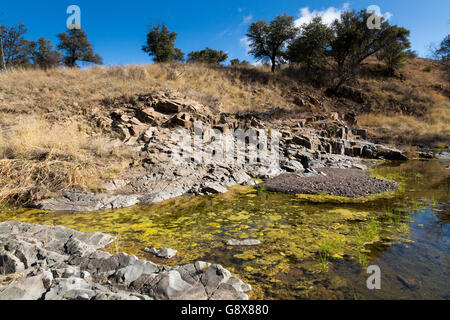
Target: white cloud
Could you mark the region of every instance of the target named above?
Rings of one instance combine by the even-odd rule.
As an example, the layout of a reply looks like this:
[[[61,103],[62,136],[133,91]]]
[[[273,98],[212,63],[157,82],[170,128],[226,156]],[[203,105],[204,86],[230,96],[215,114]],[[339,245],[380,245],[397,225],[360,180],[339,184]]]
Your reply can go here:
[[[262,66],[263,64],[264,63],[260,60],[257,61],[252,63],[250,63],[254,66]]]
[[[228,28],[218,34],[217,37],[220,39],[224,37],[224,36],[228,36],[231,35],[230,29]]]
[[[326,24],[329,25],[337,19],[340,19],[341,14],[346,11],[350,9],[350,5],[348,2],[343,4],[342,8],[329,7],[323,10],[316,10],[310,11],[310,8],[308,7],[301,8],[299,14],[299,18],[295,21],[295,25],[298,27],[306,23],[306,24],[312,21],[312,19],[318,16],[322,17],[322,21]],[[382,14],[380,9],[376,6],[372,6],[375,8],[376,7],[378,11],[373,13],[379,14],[387,20],[389,20],[392,18],[393,14],[389,12]],[[370,9],[371,7],[367,8]]]
[[[250,51],[250,42],[248,38],[246,37],[244,37],[240,39],[241,46],[245,48],[247,53]]]
[[[393,16],[393,14],[389,12],[387,12],[383,14],[383,16],[386,20],[390,20]]]
[[[252,22],[253,18],[253,15],[251,14],[248,16],[244,16],[243,21],[242,23],[244,24],[248,24]]]
[[[341,13],[349,9],[350,5],[349,3],[344,3],[341,9],[333,7],[328,8],[323,10],[316,10],[310,11],[310,8],[308,7],[301,8],[300,11],[299,18],[295,22],[295,26],[299,27],[304,24],[312,21],[312,19],[318,16],[322,17],[322,21],[326,24],[331,24],[335,20],[340,18]]]

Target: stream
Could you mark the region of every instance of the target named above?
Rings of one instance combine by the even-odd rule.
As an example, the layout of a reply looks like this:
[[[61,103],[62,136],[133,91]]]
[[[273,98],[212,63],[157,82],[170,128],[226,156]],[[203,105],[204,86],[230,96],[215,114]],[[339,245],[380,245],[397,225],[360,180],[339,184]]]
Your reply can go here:
[[[116,236],[117,240],[104,250],[113,253],[125,252],[160,264],[173,265],[189,263],[199,260],[221,264],[244,281],[253,286],[250,299],[449,299],[450,197],[450,171],[448,162],[411,160],[399,163],[394,162],[384,163],[372,169],[374,175],[397,181],[400,185],[399,192],[365,201],[351,201],[331,200],[325,195],[317,195],[306,201],[302,196],[279,194],[240,186],[234,187],[224,194],[205,196],[185,196],[152,205],[89,213],[49,212],[34,209],[4,210],[0,213],[0,222],[14,220],[37,224],[61,225],[85,232],[99,231]],[[381,290],[368,290],[366,283],[368,276],[367,267],[371,265],[378,265],[381,271]],[[178,255],[170,260],[162,260],[142,250],[151,246],[162,249],[168,247],[178,250]],[[257,246],[239,247],[226,246],[226,241],[232,239],[258,239],[263,243]]]

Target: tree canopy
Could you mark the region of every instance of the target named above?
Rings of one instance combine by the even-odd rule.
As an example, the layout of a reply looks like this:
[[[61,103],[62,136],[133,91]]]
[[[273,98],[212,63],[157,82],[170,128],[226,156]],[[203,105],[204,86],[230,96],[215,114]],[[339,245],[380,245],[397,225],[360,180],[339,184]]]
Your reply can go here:
[[[377,53],[377,58],[385,63],[387,67],[388,74],[392,76],[395,72],[395,70],[403,66],[405,62],[410,55],[410,53],[405,50],[409,47],[409,43],[405,44],[397,42],[393,42],[384,48],[380,50],[378,54]]]
[[[339,80],[337,87],[346,81],[352,79],[360,66],[362,61],[395,43],[398,43],[409,48],[409,43],[408,39],[409,33],[407,29],[396,26],[391,26],[388,21],[381,17],[381,23],[380,28],[373,29],[369,29],[367,25],[367,19],[372,15],[364,9],[359,12],[349,11],[342,13],[340,20],[335,20],[332,25],[333,30],[335,35],[330,44],[330,54],[337,64],[337,71]]]
[[[83,29],[69,29],[69,30],[58,35],[60,42],[57,47],[60,50],[64,52],[63,59],[64,64],[69,67],[77,67],[77,62],[79,61],[92,63],[99,64],[103,64],[102,59],[99,55],[94,53],[92,45],[88,40],[87,35]]]
[[[24,66],[29,66],[32,53],[34,49],[34,42],[24,39],[24,36],[27,32],[23,24],[20,23],[14,26],[0,25],[0,64],[2,69],[7,69],[11,67]]]
[[[275,17],[276,18],[268,24],[265,20],[260,20],[251,24],[248,31],[247,35],[246,35],[250,43],[250,52],[257,60],[270,60],[272,67],[272,72],[274,72],[277,64],[282,64],[284,60],[286,43],[296,36],[298,30],[295,26],[293,17],[285,14]]]
[[[143,51],[147,53],[152,57],[155,62],[160,62],[183,61],[184,59],[184,53],[179,49],[175,47],[175,41],[177,37],[177,33],[169,31],[166,25],[162,25],[153,27],[147,35],[147,43],[142,48]]]
[[[287,57],[291,62],[302,63],[305,65],[308,72],[315,71],[325,66],[327,62],[328,48],[330,43],[333,38],[333,30],[323,23],[321,17],[315,17],[310,23],[301,25],[299,36],[288,46]]]
[[[34,50],[33,55],[33,60],[35,65],[42,69],[46,70],[53,67],[58,67],[61,63],[61,53],[53,49],[53,45],[52,45],[51,41],[41,37],[36,44],[35,52]]]
[[[434,56],[438,59],[442,61],[449,62],[450,60],[450,34],[443,39],[439,46],[439,47],[434,50]]]
[[[214,64],[219,64],[227,60],[229,55],[221,50],[220,51],[216,50],[207,47],[203,50],[190,52],[188,55],[188,62],[198,62]]]

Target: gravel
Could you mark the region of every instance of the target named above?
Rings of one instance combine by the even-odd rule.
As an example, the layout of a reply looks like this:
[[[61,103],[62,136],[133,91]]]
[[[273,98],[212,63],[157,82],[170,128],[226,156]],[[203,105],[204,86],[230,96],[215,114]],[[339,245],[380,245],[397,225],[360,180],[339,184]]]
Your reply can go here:
[[[311,194],[326,193],[332,195],[350,197],[359,197],[371,194],[387,192],[395,189],[399,186],[393,182],[382,180],[372,177],[369,172],[356,169],[320,168],[316,170],[326,174],[326,176],[320,176],[306,177],[293,173],[283,174],[258,185],[257,187],[264,187],[269,191],[286,193],[291,194]]]

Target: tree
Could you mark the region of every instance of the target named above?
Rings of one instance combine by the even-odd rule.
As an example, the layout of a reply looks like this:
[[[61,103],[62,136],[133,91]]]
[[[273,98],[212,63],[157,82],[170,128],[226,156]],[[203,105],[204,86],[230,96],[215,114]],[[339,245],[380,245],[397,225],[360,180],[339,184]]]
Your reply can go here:
[[[395,26],[391,26],[385,19],[381,17],[380,28],[373,29],[369,29],[367,25],[367,20],[372,14],[363,9],[360,12],[348,11],[341,14],[341,19],[333,22],[332,26],[335,36],[330,45],[330,54],[337,64],[337,73],[339,81],[336,86],[337,90],[344,82],[349,80],[354,77],[362,62],[367,58],[377,53],[381,50],[388,47],[393,43],[397,42],[406,46],[408,43],[409,30]]]
[[[18,54],[12,64],[13,67],[29,68],[33,67],[33,62],[32,62],[34,51],[35,53],[36,47],[36,42],[31,40],[23,39],[21,42],[20,46],[20,50]]]
[[[185,54],[180,50],[182,49],[175,48],[175,56],[174,54],[173,59],[174,61],[183,62],[184,60],[184,56]]]
[[[395,75],[395,70],[403,66],[406,60],[409,56],[409,52],[405,51],[409,46],[409,42],[404,44],[397,42],[393,42],[384,48],[380,50],[378,54],[377,53],[377,58],[382,61],[387,65],[387,70],[389,75]]]
[[[230,61],[230,65],[235,67],[240,66],[248,66],[251,64],[248,61],[244,60],[240,61],[239,59],[233,59],[231,60]]]
[[[147,44],[142,47],[142,50],[152,56],[155,62],[161,62],[182,61],[184,60],[184,53],[179,49],[174,47],[176,38],[177,38],[177,33],[173,32],[170,32],[166,25],[162,25],[153,27],[151,31],[147,35]]]
[[[288,47],[287,56],[291,62],[302,63],[305,65],[308,73],[314,72],[322,68],[326,65],[327,61],[328,48],[333,37],[333,30],[326,25],[322,23],[322,17],[316,17],[308,24],[301,25],[300,34]]]
[[[250,26],[246,36],[250,43],[250,53],[253,54],[256,59],[261,60],[269,59],[272,64],[272,72],[274,72],[277,64],[283,63],[283,59],[285,52],[286,43],[294,38],[298,31],[294,23],[294,18],[285,14],[281,16],[278,16],[268,24],[264,19],[253,23]]]
[[[234,59],[230,60],[230,65],[233,66],[238,66],[240,64],[240,60],[238,59]]]
[[[449,62],[450,60],[450,34],[446,36],[440,44],[439,47],[434,50],[434,56],[438,59],[445,62]]]
[[[63,61],[66,66],[71,67],[77,67],[77,62],[80,61],[98,64],[102,64],[102,58],[98,54],[94,54],[93,50],[92,45],[88,40],[87,35],[84,30],[80,29],[69,29],[69,30],[58,35],[60,42],[57,47],[60,50],[64,51]]]
[[[33,60],[35,65],[42,69],[46,70],[54,67],[58,67],[61,63],[61,53],[53,49],[53,45],[52,45],[51,41],[42,37],[38,39],[35,50],[33,53]]]
[[[223,52],[222,50],[218,51],[207,47],[203,50],[199,51],[194,51],[188,54],[188,62],[198,62],[214,64],[219,64],[222,62],[226,61],[228,58],[228,54]]]
[[[8,26],[4,25],[0,26],[0,41],[1,69],[5,70],[11,67],[24,66],[28,66],[34,49],[35,42],[24,39],[23,35],[27,32],[23,24],[20,23],[14,26]]]

